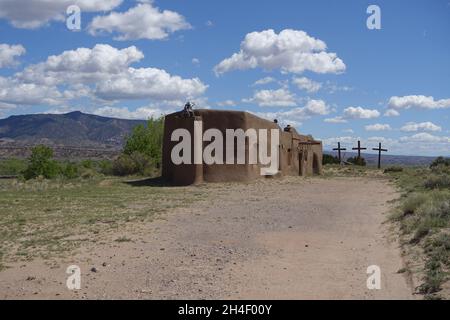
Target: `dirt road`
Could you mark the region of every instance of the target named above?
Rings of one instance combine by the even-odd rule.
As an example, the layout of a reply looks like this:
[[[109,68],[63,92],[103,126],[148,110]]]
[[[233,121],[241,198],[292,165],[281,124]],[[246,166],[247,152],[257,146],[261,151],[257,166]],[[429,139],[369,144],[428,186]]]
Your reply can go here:
[[[164,219],[141,225],[130,225],[119,235],[131,241],[118,242],[107,239],[101,243],[84,248],[77,255],[58,260],[56,264],[40,261],[19,264],[0,273],[0,298],[52,298],[104,299],[115,298],[164,299],[194,298],[293,299],[413,299],[412,289],[404,275],[396,272],[403,267],[398,243],[389,241],[388,226],[384,223],[389,206],[388,201],[398,196],[385,180],[362,178],[326,178],[303,179],[296,177],[287,177],[282,179],[263,180],[248,184],[211,184],[202,188],[208,188],[208,199],[171,211]],[[66,267],[74,263],[81,268],[81,290],[69,291],[66,287]],[[366,268],[375,264],[381,268],[381,290],[368,290]]]

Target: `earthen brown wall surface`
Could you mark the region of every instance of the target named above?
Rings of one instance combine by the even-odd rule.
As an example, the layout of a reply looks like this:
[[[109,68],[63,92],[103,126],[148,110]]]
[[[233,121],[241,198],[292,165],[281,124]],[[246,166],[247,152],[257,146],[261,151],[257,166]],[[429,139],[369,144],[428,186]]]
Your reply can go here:
[[[182,112],[173,113],[165,117],[165,121],[163,145],[163,166],[162,171],[163,177],[174,184],[183,185],[195,184],[205,182],[247,181],[264,177],[260,175],[261,164],[248,164],[248,140],[246,144],[246,164],[215,164],[211,165],[203,164],[198,165],[192,164],[186,164],[176,165],[171,162],[171,149],[180,142],[171,142],[171,133],[178,128],[187,129],[191,135],[191,149],[194,150],[194,120],[202,120],[203,126],[203,132],[211,128],[220,129],[224,138],[224,148],[223,153],[225,162],[226,151],[225,134],[227,129],[241,129],[245,131],[250,128],[257,129],[268,129],[269,153],[270,155],[270,129],[280,129],[279,175],[305,175],[320,174],[322,170],[322,143],[314,140],[307,136],[300,135],[292,128],[290,132],[286,132],[275,123],[258,117],[247,112],[239,111],[209,110],[195,110],[195,117],[184,117]],[[205,146],[211,142],[204,142],[202,150]],[[193,164],[193,151],[190,159]]]

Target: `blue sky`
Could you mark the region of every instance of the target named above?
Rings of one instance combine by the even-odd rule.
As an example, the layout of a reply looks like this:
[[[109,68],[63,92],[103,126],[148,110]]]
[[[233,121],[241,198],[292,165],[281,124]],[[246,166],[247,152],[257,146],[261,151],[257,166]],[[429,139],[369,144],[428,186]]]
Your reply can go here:
[[[364,146],[375,147],[379,141],[393,154],[428,155],[450,155],[450,0],[384,1],[208,1],[204,0],[188,1],[171,0],[159,1],[83,0],[0,0],[0,117],[41,112],[61,113],[76,110],[107,116],[131,118],[144,118],[178,110],[186,100],[191,99],[201,108],[247,110],[269,119],[278,118],[282,124],[292,123],[301,132],[323,140],[326,148],[333,147],[340,140],[345,147],[353,147],[359,138]],[[71,31],[66,26],[66,8],[73,3],[81,9],[81,31]],[[381,29],[369,30],[366,25],[368,5],[378,5],[381,13]]]

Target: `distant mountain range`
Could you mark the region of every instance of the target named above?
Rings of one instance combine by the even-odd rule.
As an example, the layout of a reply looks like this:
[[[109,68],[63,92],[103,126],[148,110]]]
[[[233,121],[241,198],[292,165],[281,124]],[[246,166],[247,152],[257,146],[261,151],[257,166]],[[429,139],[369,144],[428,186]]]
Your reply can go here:
[[[119,148],[122,146],[125,136],[129,134],[136,125],[146,123],[142,120],[130,120],[111,118],[88,114],[77,111],[64,114],[38,114],[11,116],[5,119],[0,119],[0,145],[34,145],[40,143],[44,143],[49,145],[97,148]]]

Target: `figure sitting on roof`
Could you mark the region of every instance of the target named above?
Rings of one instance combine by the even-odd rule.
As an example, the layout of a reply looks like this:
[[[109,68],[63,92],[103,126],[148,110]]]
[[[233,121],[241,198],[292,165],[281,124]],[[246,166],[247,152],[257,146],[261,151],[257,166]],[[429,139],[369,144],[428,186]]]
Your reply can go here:
[[[185,104],[183,111],[183,113],[185,117],[194,117],[194,113],[193,108],[195,104],[189,101]]]
[[[285,132],[290,132],[291,130],[291,125],[288,124],[284,129]]]

